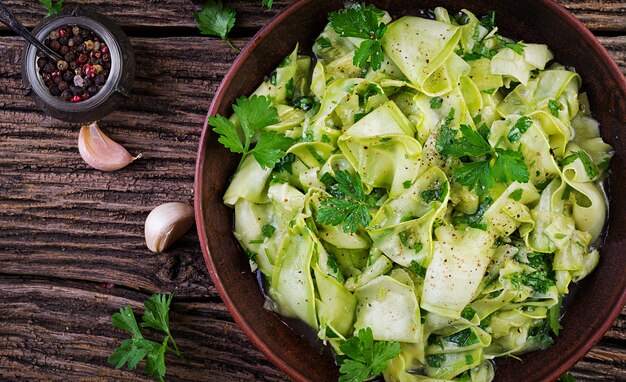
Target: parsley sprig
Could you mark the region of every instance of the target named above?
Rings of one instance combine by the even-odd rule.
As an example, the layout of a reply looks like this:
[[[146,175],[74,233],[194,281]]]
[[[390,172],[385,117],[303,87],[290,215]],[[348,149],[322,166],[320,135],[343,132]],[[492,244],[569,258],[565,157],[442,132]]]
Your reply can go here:
[[[400,344],[395,341],[374,341],[371,328],[360,329],[356,335],[340,343],[340,349],[345,355],[340,363],[340,371],[343,375],[339,378],[339,382],[359,382],[368,380],[381,374],[388,366],[388,361],[394,358],[400,353],[401,349]]]
[[[341,37],[351,37],[365,39],[361,44],[355,53],[353,63],[363,69],[369,61],[372,69],[376,70],[380,69],[384,58],[382,48],[380,41],[387,29],[387,25],[381,21],[379,24],[379,18],[384,12],[372,6],[361,4],[354,4],[345,9],[330,13],[328,17],[330,25]]]
[[[145,309],[142,319],[141,327],[155,329],[166,334],[164,338],[160,343],[144,338],[130,306],[122,307],[119,312],[112,315],[112,325],[132,334],[131,338],[124,341],[108,359],[109,363],[114,365],[117,370],[126,364],[129,370],[134,370],[140,361],[146,359],[145,371],[148,376],[156,377],[163,382],[166,371],[165,360],[165,353],[169,351],[184,361],[187,362],[180,352],[169,329],[169,309],[173,295],[166,296],[161,294],[154,294],[144,303]],[[171,341],[173,348],[168,346]]]
[[[356,232],[359,226],[366,227],[371,223],[371,216],[368,209],[376,203],[374,197],[365,194],[360,176],[357,172],[354,175],[347,171],[341,170],[335,173],[334,180],[327,180],[329,192],[332,196],[324,198],[316,216],[316,221],[321,224],[327,224],[335,226],[340,225],[345,233]]]
[[[45,17],[46,18],[58,13],[59,12],[63,9],[63,1],[65,0],[39,0],[39,1],[44,7],[48,12]]]
[[[443,155],[448,155],[458,158],[470,157],[475,158],[485,158],[474,161],[463,163],[454,171],[454,180],[460,184],[467,186],[469,190],[475,190],[478,195],[484,195],[491,189],[496,182],[506,183],[516,181],[523,183],[528,182],[529,178],[528,168],[520,151],[509,150],[500,148],[492,148],[482,135],[475,131],[468,125],[460,124],[460,131],[463,137],[457,137],[458,131],[450,127],[450,123],[453,117],[453,110],[441,127],[436,142],[436,149]]]
[[[267,97],[255,95],[249,98],[245,97],[238,98],[233,109],[240,122],[243,136],[243,142],[234,124],[228,119],[221,115],[209,117],[209,124],[214,127],[213,131],[220,135],[218,141],[232,152],[243,154],[242,161],[248,154],[252,154],[262,168],[273,168],[286,154],[287,149],[294,144],[294,140],[274,131],[268,131],[263,129],[278,122],[278,114],[276,108],[271,105],[271,101]],[[259,134],[255,147],[251,148],[252,139]]]
[[[209,35],[219,37],[225,41],[231,48],[237,52],[240,51],[229,40],[228,35],[235,23],[236,19],[236,12],[231,8],[223,4],[221,0],[208,0],[201,11],[195,14],[195,17],[198,27],[203,35]]]

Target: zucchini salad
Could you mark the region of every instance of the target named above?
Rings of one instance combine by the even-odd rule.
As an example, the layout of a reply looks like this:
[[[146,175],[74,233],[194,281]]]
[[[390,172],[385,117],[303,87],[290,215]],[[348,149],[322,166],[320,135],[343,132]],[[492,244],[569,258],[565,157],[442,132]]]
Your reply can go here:
[[[342,381],[364,381],[380,376],[386,381],[491,381],[494,377],[493,359],[548,348],[559,333],[562,300],[572,286],[593,271],[600,258],[598,248],[609,207],[601,184],[606,175],[613,149],[601,139],[576,70],[557,63],[547,45],[512,40],[499,34],[494,12],[478,17],[466,10],[453,14],[442,8],[393,20],[387,12],[365,4],[352,4],[328,15],[329,22],[313,45],[314,56],[300,55],[298,45],[250,96],[241,96],[233,106],[233,116],[213,116],[208,121],[224,146],[243,157],[224,196],[224,203],[235,210],[234,234],[249,259],[252,270],[261,273],[269,307],[284,316],[296,318],[313,328],[321,341],[333,347]]]

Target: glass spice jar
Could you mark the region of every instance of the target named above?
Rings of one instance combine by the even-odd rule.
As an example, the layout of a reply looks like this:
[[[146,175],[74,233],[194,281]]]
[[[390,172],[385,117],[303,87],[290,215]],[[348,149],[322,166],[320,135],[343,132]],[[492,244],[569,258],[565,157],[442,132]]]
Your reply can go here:
[[[33,30],[32,34],[41,41],[45,40],[51,32],[60,28],[78,26],[94,32],[106,45],[109,51],[111,67],[107,80],[102,87],[94,96],[79,102],[72,102],[63,100],[57,96],[51,94],[39,72],[37,49],[27,42],[22,55],[22,78],[27,93],[46,114],[54,118],[68,122],[83,123],[98,120],[111,113],[128,99],[134,78],[135,65],[133,49],[127,36],[112,20],[100,14],[81,7],[76,7],[71,10],[62,12],[47,19]]]

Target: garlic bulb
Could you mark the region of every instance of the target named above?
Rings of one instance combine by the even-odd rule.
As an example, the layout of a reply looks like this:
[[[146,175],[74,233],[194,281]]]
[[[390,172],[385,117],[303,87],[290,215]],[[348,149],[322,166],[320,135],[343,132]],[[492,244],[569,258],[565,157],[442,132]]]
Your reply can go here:
[[[163,204],[155,208],[148,216],[145,223],[145,238],[147,247],[152,251],[159,253],[163,251],[186,233],[194,225],[194,211],[193,207],[187,204],[178,202],[172,202]]]
[[[91,124],[83,126],[80,131],[78,141],[78,146],[80,154],[84,161],[93,168],[104,171],[113,171],[118,170],[126,166],[142,156],[141,154],[136,157],[132,157],[124,147],[112,140],[101,131],[97,122],[92,122]]]

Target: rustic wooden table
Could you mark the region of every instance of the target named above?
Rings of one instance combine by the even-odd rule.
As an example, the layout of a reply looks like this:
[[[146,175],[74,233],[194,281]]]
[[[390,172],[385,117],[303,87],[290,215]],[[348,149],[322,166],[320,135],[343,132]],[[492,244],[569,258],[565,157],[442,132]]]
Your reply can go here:
[[[136,0],[114,1],[93,0],[84,2],[118,21],[129,35],[137,55],[137,76],[132,97],[123,109],[104,119],[101,124],[113,138],[127,147],[131,153],[143,153],[143,158],[120,172],[104,173],[89,168],[80,158],[76,145],[79,126],[53,120],[42,114],[24,94],[20,73],[21,40],[5,29],[0,29],[0,380],[148,380],[141,371],[116,370],[107,363],[107,357],[125,336],[110,325],[111,314],[126,304],[138,310],[149,295],[156,292],[175,292],[170,325],[181,349],[191,362],[190,368],[168,356],[167,380],[212,381],[256,380],[272,381],[288,379],[244,337],[221,301],[205,267],[195,232],[190,232],[166,255],[151,254],[144,245],[143,224],[150,209],[166,201],[192,202],[194,166],[199,137],[209,102],[236,55],[222,40],[199,36],[192,14],[201,7],[188,0]],[[596,34],[626,73],[626,2],[622,0],[559,0]],[[625,310],[602,340],[572,371],[579,380],[626,381],[626,314]],[[239,14],[232,41],[239,48],[262,26],[289,3],[285,0],[275,0],[273,10],[261,10],[260,1],[230,1]],[[10,0],[4,2],[29,28],[37,24],[45,13],[36,1]],[[66,6],[80,3],[70,0]]]

